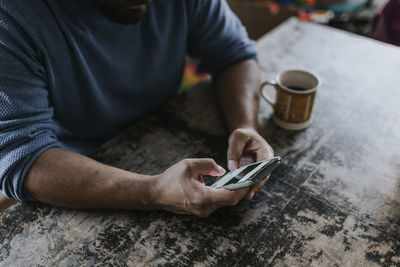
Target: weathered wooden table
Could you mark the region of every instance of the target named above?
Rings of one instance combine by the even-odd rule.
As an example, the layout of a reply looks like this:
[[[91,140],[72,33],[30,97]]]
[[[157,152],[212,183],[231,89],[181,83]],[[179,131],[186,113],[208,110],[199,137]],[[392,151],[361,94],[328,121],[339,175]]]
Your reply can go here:
[[[262,134],[284,159],[284,163],[276,170],[267,186],[252,201],[242,201],[236,207],[223,208],[205,219],[162,212],[110,211],[97,210],[83,211],[56,208],[40,204],[19,203],[0,215],[0,260],[3,266],[45,265],[50,266],[112,265],[131,266],[164,264],[169,265],[295,265],[333,266],[400,265],[400,49],[392,46],[332,29],[291,19],[263,38],[258,42],[259,60],[267,79],[273,78],[281,70],[296,68],[306,69],[317,73],[322,79],[323,83],[318,92],[311,127],[301,132],[291,132],[280,129],[271,122],[271,108],[265,103],[261,103],[260,122]],[[126,132],[107,143],[93,156],[100,161],[132,171],[151,174],[159,173],[174,163],[186,157],[212,157],[222,164],[226,162],[227,135],[215,104],[213,91],[208,83],[203,83],[138,121]]]

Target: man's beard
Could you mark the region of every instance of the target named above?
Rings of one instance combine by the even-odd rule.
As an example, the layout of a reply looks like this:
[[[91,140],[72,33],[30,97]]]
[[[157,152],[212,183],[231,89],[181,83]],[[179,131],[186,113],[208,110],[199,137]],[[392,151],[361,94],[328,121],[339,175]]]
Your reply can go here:
[[[125,25],[136,24],[144,17],[148,10],[148,6],[153,0],[88,0],[89,4],[100,11],[104,15],[113,21]],[[140,5],[144,5],[134,9],[129,9],[129,7],[136,6]]]

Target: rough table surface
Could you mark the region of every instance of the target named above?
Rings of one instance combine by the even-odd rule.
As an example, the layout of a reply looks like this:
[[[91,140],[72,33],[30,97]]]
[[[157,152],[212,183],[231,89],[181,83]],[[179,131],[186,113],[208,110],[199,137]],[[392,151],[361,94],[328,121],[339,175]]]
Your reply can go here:
[[[285,131],[275,126],[270,119],[272,111],[265,103],[261,103],[260,117],[261,133],[284,159],[284,163],[275,171],[269,183],[253,200],[240,202],[237,206],[220,209],[207,218],[169,214],[165,212],[137,212],[93,210],[84,211],[56,208],[40,204],[19,203],[0,215],[0,266],[43,265],[47,266],[116,265],[120,266],[177,265],[259,266],[266,265],[363,266],[386,265],[400,266],[400,141],[400,49],[392,46],[325,27],[291,19],[258,41],[259,60],[264,72],[263,79],[271,79],[282,70],[298,68],[310,70],[318,74],[323,82],[317,94],[311,128],[298,132]],[[150,174],[158,173],[185,157],[213,157],[219,163],[226,167],[227,134],[215,104],[213,91],[208,83],[202,83],[134,123],[130,129],[105,144],[93,157],[98,160],[128,170]]]

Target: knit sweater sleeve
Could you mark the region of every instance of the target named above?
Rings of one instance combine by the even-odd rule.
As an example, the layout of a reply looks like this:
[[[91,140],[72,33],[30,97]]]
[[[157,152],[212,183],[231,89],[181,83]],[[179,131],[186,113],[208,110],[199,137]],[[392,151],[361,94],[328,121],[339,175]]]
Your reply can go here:
[[[41,153],[50,148],[60,146],[54,132],[56,124],[53,120],[53,110],[50,105],[47,87],[47,76],[45,67],[40,61],[33,40],[24,27],[19,24],[17,18],[9,13],[4,8],[0,7],[0,186],[5,196],[19,200],[34,200],[24,188],[24,180],[32,164]]]
[[[189,18],[188,51],[189,55],[200,60],[200,69],[210,73],[215,77],[228,66],[240,60],[249,58],[256,59],[256,51],[254,41],[250,40],[245,29],[239,20],[229,7],[225,0],[190,0],[190,8],[188,14]]]

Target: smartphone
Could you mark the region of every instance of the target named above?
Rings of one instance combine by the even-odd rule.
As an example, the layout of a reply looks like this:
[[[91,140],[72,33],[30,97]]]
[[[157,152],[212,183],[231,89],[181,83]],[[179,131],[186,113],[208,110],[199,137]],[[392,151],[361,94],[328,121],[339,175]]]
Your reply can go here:
[[[281,157],[278,156],[271,159],[257,162],[246,165],[239,168],[233,171],[228,172],[217,181],[210,187],[217,188],[223,188],[231,191],[249,187],[254,185],[261,181],[273,171],[282,161]]]

